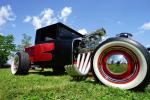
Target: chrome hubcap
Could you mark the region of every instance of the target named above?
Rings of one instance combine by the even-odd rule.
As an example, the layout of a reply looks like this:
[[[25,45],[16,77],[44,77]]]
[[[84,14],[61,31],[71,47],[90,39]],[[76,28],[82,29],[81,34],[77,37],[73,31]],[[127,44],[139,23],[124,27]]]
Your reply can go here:
[[[106,67],[109,72],[116,75],[125,74],[123,73],[127,72],[128,68],[128,62],[126,58],[125,59],[124,55],[120,54],[114,54],[110,56],[109,56],[107,60],[106,61]]]

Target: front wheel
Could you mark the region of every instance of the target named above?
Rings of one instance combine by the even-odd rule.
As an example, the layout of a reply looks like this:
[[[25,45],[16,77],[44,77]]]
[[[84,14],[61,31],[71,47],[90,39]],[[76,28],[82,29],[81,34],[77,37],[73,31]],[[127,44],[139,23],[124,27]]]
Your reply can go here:
[[[150,56],[148,50],[143,46],[137,42],[127,38],[116,37],[118,38],[112,38],[108,39],[99,45],[93,54],[93,62],[92,60],[93,66],[93,71],[95,78],[104,84],[108,86],[115,87],[123,89],[139,89],[144,88],[148,85],[150,78],[150,68],[149,70],[150,62]]]

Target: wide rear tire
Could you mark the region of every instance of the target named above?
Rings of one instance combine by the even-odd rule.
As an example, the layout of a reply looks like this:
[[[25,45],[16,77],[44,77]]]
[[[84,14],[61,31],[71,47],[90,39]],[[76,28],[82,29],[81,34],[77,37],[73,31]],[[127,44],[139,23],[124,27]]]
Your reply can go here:
[[[11,65],[11,73],[15,75],[19,75],[17,74],[22,75],[27,74],[29,70],[30,64],[29,55],[25,52],[17,52],[14,57]]]
[[[110,38],[105,41],[99,45],[93,54],[92,61],[93,66],[92,68],[95,79],[108,86],[113,87],[124,89],[139,89],[139,90],[143,89],[149,84],[150,76],[150,56],[148,50],[143,46],[139,43],[133,40],[126,38],[117,37],[115,38]],[[113,63],[116,61],[112,61],[112,63],[110,63],[109,58],[113,56],[114,55],[122,55],[119,57],[123,56],[127,60],[123,63],[116,63],[116,65]],[[118,73],[107,67],[112,67],[111,64],[117,68],[115,69],[118,69],[126,65],[126,69],[124,72]],[[117,67],[118,66],[120,67]]]

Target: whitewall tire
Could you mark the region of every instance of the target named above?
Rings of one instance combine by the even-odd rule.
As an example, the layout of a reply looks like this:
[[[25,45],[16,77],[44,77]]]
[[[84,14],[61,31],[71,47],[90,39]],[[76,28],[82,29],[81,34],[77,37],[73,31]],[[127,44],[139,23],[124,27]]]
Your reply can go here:
[[[127,38],[122,38],[119,37],[115,38],[111,38],[105,41],[101,44],[97,48],[93,54],[93,62],[92,60],[93,67],[93,71],[95,78],[104,84],[108,86],[113,87],[124,89],[134,89],[143,88],[147,86],[149,82],[150,77],[149,75],[150,71],[149,66],[150,68],[150,57],[148,52],[147,49],[137,42]],[[114,63],[116,61],[112,61],[113,63],[114,64],[110,64],[110,60],[109,62],[110,57],[115,57],[115,55],[124,56],[125,60],[126,58],[126,63],[122,63],[124,64],[118,63],[120,64]],[[115,66],[117,69],[122,68],[117,66],[123,66],[126,64],[126,69],[124,72],[120,73],[114,72],[109,70]],[[110,66],[111,67],[110,69],[108,67]],[[113,58],[116,59],[118,58]]]
[[[14,75],[21,74],[19,75],[23,74],[27,74],[29,69],[30,65],[29,55],[25,52],[17,52],[14,57],[11,64],[11,73]]]

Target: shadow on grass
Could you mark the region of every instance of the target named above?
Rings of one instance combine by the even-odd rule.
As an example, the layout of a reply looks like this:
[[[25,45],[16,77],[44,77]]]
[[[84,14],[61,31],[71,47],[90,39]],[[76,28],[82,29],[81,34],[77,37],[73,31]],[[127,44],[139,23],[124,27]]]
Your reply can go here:
[[[101,82],[97,80],[93,77],[88,77],[87,80],[85,76],[85,78],[81,77],[72,77],[70,80],[70,82],[74,82],[72,81],[79,82],[83,82],[84,80],[84,83],[88,83],[96,85],[100,85],[107,88],[111,88],[109,87],[105,85]],[[139,88],[141,87],[127,90],[125,91],[129,91],[135,93],[145,93],[146,92],[146,88]],[[119,89],[121,91],[125,89],[114,88],[115,89]],[[114,87],[110,87],[112,88]]]
[[[28,73],[31,74],[36,74],[46,76],[62,76],[67,74],[65,73],[55,73],[52,71],[44,71],[36,70],[32,70]]]
[[[145,93],[146,92],[146,88],[142,88],[138,87],[139,88],[128,89],[125,91],[128,91],[136,93]],[[101,82],[96,80],[86,80],[85,83],[90,83],[96,85],[98,84],[99,85],[103,86],[107,88],[110,88],[109,86],[107,86]],[[123,89],[115,88],[113,89],[126,90],[124,89]],[[111,87],[112,88],[114,87]]]
[[[0,69],[5,68],[10,68],[10,65],[8,64],[3,64],[5,65],[0,65]]]
[[[51,71],[32,71],[34,72],[29,72],[29,74],[36,74],[46,76],[56,76],[54,75],[56,74]]]

